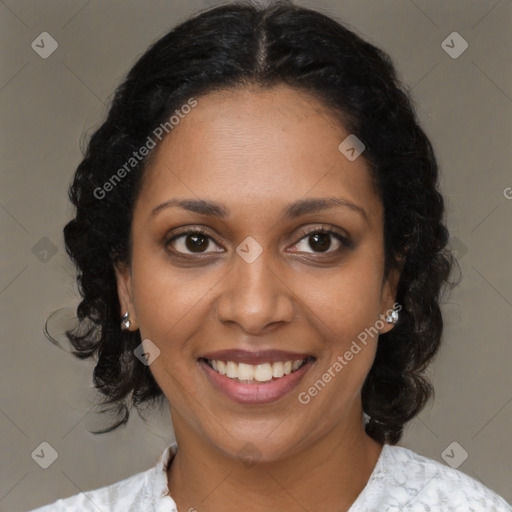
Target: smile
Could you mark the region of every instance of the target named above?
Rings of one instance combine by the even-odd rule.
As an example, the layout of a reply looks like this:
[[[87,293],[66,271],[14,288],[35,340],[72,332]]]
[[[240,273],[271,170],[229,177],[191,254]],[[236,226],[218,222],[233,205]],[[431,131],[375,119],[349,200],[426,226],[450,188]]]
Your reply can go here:
[[[231,401],[246,405],[259,405],[272,403],[290,396],[291,392],[297,388],[307,372],[315,363],[316,359],[312,357],[307,357],[300,359],[285,359],[280,361],[266,362],[261,356],[255,365],[247,362],[236,362],[228,359],[198,358],[198,363],[212,390]]]

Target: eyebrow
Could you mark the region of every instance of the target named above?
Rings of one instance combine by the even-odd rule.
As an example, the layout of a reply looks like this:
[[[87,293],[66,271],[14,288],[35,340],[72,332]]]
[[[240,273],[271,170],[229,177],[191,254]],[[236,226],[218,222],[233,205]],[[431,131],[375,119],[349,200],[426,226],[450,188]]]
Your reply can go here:
[[[285,219],[293,219],[308,214],[336,207],[346,207],[358,213],[364,218],[367,223],[369,222],[367,213],[363,208],[345,198],[331,197],[324,198],[302,199],[289,204],[283,211],[282,216]],[[188,199],[172,199],[161,204],[154,208],[150,215],[153,216],[166,209],[172,207],[177,207],[200,214],[221,218],[225,218],[229,216],[229,211],[224,205],[204,200]]]

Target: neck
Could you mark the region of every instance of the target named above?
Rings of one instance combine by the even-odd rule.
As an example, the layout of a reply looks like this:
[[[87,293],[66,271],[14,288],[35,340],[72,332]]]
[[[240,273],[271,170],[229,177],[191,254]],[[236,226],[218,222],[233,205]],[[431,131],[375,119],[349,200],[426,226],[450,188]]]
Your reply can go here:
[[[270,462],[247,463],[223,452],[189,428],[179,428],[181,421],[175,422],[172,416],[178,447],[178,451],[168,470],[168,481],[170,492],[180,512],[198,510],[202,512],[247,510],[262,511],[283,509],[288,511],[321,510],[347,511],[364,488],[381,453],[382,446],[366,434],[360,421],[355,424],[340,426],[322,438],[286,458]]]

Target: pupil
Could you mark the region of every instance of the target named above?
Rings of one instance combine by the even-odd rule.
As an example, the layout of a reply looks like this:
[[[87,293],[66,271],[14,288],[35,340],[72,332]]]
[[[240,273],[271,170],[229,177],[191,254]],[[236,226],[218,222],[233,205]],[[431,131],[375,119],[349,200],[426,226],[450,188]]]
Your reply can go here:
[[[192,234],[187,237],[186,241],[187,249],[193,251],[197,249],[201,249],[201,245],[205,243],[205,240],[207,243],[207,240],[205,236],[200,234]],[[203,247],[204,250],[207,247]],[[193,240],[193,242],[190,241]]]
[[[323,233],[317,233],[310,236],[310,244],[311,248],[316,249],[321,252],[323,252],[330,248],[330,235]],[[315,240],[313,241],[315,242],[311,243],[311,239]],[[312,244],[317,244],[317,247],[313,247],[315,246]]]

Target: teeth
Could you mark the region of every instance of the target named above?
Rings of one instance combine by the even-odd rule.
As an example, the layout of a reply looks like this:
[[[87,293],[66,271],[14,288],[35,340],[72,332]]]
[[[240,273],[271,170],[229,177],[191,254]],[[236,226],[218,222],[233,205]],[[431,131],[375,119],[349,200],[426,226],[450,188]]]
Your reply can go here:
[[[274,378],[280,378],[297,370],[302,366],[306,359],[300,360],[270,363],[265,363],[256,365],[252,365],[243,363],[238,363],[231,361],[207,360],[213,369],[222,375],[226,375],[229,378],[241,381],[249,381],[266,382],[270,381]]]
[[[232,362],[228,362],[228,364],[231,363],[237,371],[231,378],[237,378],[242,381],[243,380],[254,380],[254,366],[242,363],[238,364]]]
[[[226,376],[233,379],[238,377],[238,369],[236,363],[235,363],[231,361],[227,361],[226,364]]]
[[[273,374],[272,370],[272,366],[268,363],[264,363],[264,364],[257,365],[254,371],[254,379],[257,381],[263,382],[272,380]]]
[[[297,361],[293,361],[292,366],[292,371],[294,371],[298,369],[301,365],[302,361],[300,360],[295,360]]]
[[[281,362],[277,362],[272,365],[272,376],[276,378],[279,378],[283,376],[284,374],[283,363]]]

